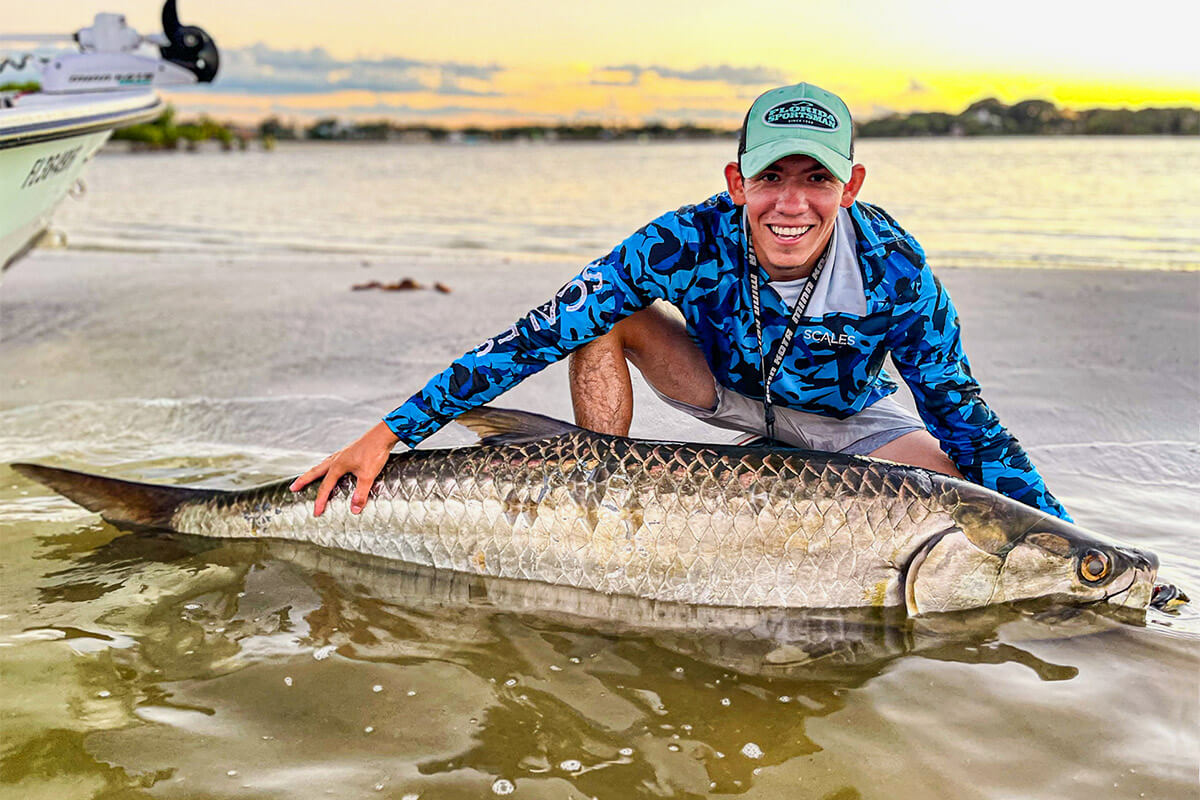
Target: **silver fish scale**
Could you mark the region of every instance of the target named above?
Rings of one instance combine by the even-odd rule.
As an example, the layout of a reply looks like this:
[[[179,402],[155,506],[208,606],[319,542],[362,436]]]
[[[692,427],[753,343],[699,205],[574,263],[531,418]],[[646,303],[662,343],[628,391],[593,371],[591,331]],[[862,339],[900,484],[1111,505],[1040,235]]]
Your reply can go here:
[[[311,516],[314,488],[294,496],[283,483],[181,507],[173,523],[178,531],[210,536],[283,538],[464,572],[553,583],[631,596],[708,605],[822,607],[903,604],[900,568],[927,537],[950,526],[949,509],[925,472],[864,459],[720,446],[661,444],[576,432],[528,444],[417,451],[392,456],[359,516],[349,513],[349,479],[342,481],[321,518]]]

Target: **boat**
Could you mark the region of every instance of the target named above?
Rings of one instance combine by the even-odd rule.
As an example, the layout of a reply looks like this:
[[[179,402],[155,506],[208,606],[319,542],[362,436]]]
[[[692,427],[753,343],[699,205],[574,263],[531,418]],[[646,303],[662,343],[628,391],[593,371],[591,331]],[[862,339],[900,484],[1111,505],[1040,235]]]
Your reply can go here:
[[[219,69],[219,53],[211,37],[200,28],[180,24],[175,0],[166,0],[162,12],[163,33],[143,36],[127,25],[123,14],[97,13],[92,25],[69,35],[18,35],[2,37],[7,41],[42,42],[69,39],[76,43],[73,51],[43,57],[30,53],[0,57],[0,86],[7,68],[25,69],[32,64],[41,74],[40,86],[33,91],[0,92],[0,263],[5,271],[38,243],[63,199],[75,188],[87,164],[117,128],[154,120],[166,107],[155,87],[211,82]]]

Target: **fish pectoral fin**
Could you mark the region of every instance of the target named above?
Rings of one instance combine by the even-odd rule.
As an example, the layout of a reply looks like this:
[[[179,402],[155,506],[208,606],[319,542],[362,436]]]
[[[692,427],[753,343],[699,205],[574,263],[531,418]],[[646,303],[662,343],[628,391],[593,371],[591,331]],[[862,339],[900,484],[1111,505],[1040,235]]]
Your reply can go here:
[[[763,656],[763,663],[775,667],[794,667],[814,662],[825,656],[831,655],[828,653],[815,655],[799,645],[790,643],[782,643]]]
[[[492,407],[480,407],[466,412],[454,420],[479,436],[481,445],[522,444],[584,430],[572,424],[546,416],[522,411]]]

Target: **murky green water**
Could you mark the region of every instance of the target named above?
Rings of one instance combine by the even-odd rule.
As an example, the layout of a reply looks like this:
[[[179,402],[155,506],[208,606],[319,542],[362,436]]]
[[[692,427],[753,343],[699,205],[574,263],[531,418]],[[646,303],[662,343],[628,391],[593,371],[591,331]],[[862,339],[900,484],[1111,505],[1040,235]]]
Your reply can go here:
[[[305,547],[122,532],[21,489],[4,494],[31,519],[2,526],[6,618],[0,621],[6,714],[2,781],[25,797],[478,797],[503,793],[509,781],[518,797],[695,797],[729,793],[755,797],[1185,797],[1195,780],[1196,639],[1172,634],[1173,619],[1153,611],[1148,621],[1082,615],[1068,618],[1040,609],[996,609],[917,622],[883,612],[745,613],[663,607],[444,574]]]
[[[997,610],[917,622],[878,612],[746,613],[666,608],[420,570],[302,546],[220,542],[156,534],[125,534],[52,501],[32,501],[10,489],[4,498],[38,519],[3,525],[6,617],[3,621],[6,750],[1,777],[25,796],[302,797],[322,796],[479,797],[512,785],[526,797],[638,797],[728,794],[768,797],[1086,796],[1183,797],[1194,778],[1196,652],[1193,640],[1170,634],[1170,618],[1152,611],[1149,624],[1089,615],[1064,619],[1037,609]],[[16,575],[11,564],[37,565]]]

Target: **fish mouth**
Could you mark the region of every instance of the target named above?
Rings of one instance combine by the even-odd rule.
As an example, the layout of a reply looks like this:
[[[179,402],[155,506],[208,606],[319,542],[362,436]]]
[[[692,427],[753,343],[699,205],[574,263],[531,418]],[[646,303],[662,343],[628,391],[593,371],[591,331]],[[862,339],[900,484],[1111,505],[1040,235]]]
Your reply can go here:
[[[1095,602],[1102,602],[1113,603],[1119,605],[1126,605],[1126,602],[1120,602],[1123,598],[1132,588],[1136,584],[1138,576],[1135,574],[1130,576],[1124,588],[1108,593]]]
[[[1128,560],[1130,577],[1127,585],[1122,589],[1109,593],[1105,600],[1111,604],[1144,609],[1148,607],[1152,599],[1159,563],[1158,558],[1154,554],[1131,548],[1119,547],[1115,549]]]
[[[1152,598],[1156,569],[1132,569],[1124,586],[1109,592],[1094,603],[1105,603],[1121,607],[1144,609],[1148,607]]]

